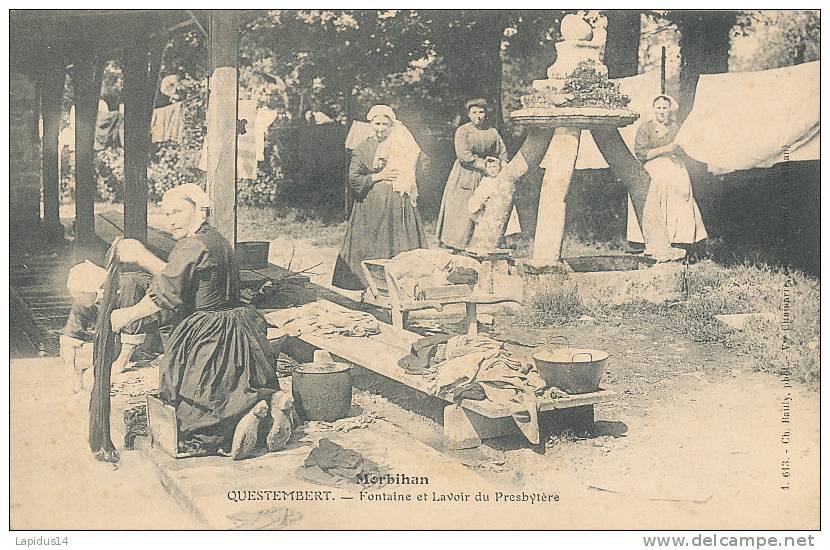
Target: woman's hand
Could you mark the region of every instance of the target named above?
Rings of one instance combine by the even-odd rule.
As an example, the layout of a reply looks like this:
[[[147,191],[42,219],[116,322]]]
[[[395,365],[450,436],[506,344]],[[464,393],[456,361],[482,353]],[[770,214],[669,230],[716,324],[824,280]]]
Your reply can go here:
[[[374,182],[384,181],[393,182],[398,178],[399,172],[397,169],[385,168],[372,176]]]
[[[134,320],[130,308],[123,308],[119,309],[114,309],[111,314],[111,325],[113,332],[117,333],[121,332],[124,328]]]
[[[131,263],[141,265],[148,252],[145,246],[140,241],[133,239],[124,239],[118,243],[116,250],[119,261],[123,263]]]
[[[664,156],[669,156],[674,154],[680,151],[679,147],[674,142],[665,146],[659,147],[654,148],[648,151],[646,155],[646,160],[652,160],[659,157]]]

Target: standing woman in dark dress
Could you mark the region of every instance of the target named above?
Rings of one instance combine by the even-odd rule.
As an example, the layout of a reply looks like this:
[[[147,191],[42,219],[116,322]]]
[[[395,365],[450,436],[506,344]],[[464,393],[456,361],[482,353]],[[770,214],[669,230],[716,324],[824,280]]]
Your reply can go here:
[[[355,199],[344,242],[336,262],[332,285],[349,290],[362,290],[368,287],[362,272],[361,262],[368,259],[389,259],[402,252],[428,247],[423,224],[416,205],[417,193],[415,170],[420,149],[409,131],[397,118],[393,110],[385,105],[375,105],[366,116],[375,132],[354,150],[349,169],[349,183]]]
[[[146,297],[134,306],[113,311],[111,317],[112,329],[117,332],[136,320],[156,315],[163,310],[175,310],[181,320],[171,336],[168,350],[160,364],[159,398],[175,407],[179,424],[180,450],[199,455],[228,451],[237,422],[261,400],[268,400],[279,387],[275,369],[276,359],[266,337],[267,323],[256,310],[239,303],[240,285],[239,268],[230,245],[224,237],[205,222],[210,202],[206,194],[195,184],[187,184],[172,189],[163,196],[162,205],[168,216],[176,243],[166,263],[149,252],[138,240],[124,240],[118,246],[118,260],[138,265],[154,276]]]
[[[486,125],[487,102],[483,99],[472,99],[465,104],[470,122],[463,124],[456,130],[454,143],[457,159],[450,173],[444,191],[436,228],[439,243],[446,247],[461,250],[467,247],[471,241],[474,225],[468,213],[468,203],[479,183],[486,173],[486,161],[488,157],[498,158],[503,166],[507,163],[507,152],[503,141],[497,130]]]

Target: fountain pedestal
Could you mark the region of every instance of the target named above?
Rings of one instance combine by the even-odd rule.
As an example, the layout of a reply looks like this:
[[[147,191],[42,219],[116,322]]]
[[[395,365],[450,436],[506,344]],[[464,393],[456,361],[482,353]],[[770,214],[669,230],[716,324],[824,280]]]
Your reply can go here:
[[[517,179],[535,165],[545,168],[538,211],[532,262],[537,267],[558,263],[560,259],[565,225],[566,199],[578,152],[581,132],[585,129],[596,130],[600,141],[613,159],[607,159],[612,169],[616,166],[637,174],[620,174],[629,187],[635,187],[632,198],[638,219],[642,220],[646,193],[650,179],[644,170],[633,167],[625,155],[638,164],[621,140],[615,141],[609,131],[619,135],[616,129],[632,124],[639,115],[624,108],[615,107],[627,103],[615,86],[608,83],[607,69],[601,62],[601,44],[593,41],[593,30],[589,24],[577,16],[569,15],[562,20],[561,29],[563,40],[556,45],[558,59],[547,71],[548,79],[534,81],[532,94],[522,97],[523,108],[511,113],[511,118],[516,124],[530,129],[527,141],[507,167],[509,176]],[[583,87],[568,84],[570,78],[581,69],[593,79],[592,85],[603,85],[601,97],[587,97]],[[620,144],[625,151],[618,151]]]

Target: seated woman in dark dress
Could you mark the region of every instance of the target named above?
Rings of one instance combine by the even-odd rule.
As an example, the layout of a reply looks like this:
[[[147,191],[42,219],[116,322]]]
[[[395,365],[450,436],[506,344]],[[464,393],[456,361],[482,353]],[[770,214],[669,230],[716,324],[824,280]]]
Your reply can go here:
[[[193,454],[214,454],[229,450],[237,422],[261,400],[269,401],[279,387],[275,369],[276,359],[266,337],[267,323],[255,309],[239,303],[240,284],[239,269],[232,248],[225,238],[206,223],[207,196],[197,185],[187,184],[168,191],[161,202],[168,216],[176,243],[166,263],[153,255],[137,240],[124,240],[118,246],[118,260],[138,265],[154,276],[146,297],[134,306],[113,311],[111,317],[113,330],[118,332],[131,323],[157,314],[163,310],[175,310],[181,320],[171,336],[168,348],[160,364],[159,398],[175,407],[179,424],[180,450]]]

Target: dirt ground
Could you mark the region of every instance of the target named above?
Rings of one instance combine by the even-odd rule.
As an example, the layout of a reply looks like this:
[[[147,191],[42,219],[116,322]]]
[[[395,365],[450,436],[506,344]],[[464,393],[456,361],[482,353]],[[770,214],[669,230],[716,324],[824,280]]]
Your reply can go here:
[[[653,316],[603,317],[553,329],[518,327],[511,316],[497,315],[486,331],[520,351],[545,342],[551,334],[566,336],[571,345],[607,350],[612,356],[602,385],[618,393],[615,401],[596,406],[597,431],[593,437],[555,436],[535,449],[514,441],[498,442],[473,457],[447,454],[486,478],[530,490],[551,490],[560,493],[562,503],[543,525],[552,529],[816,529],[819,525],[819,395],[796,384],[789,388],[781,379],[752,372],[752,359],[717,345],[696,343],[687,336],[670,330]],[[185,528],[197,526],[163,489],[150,466],[137,455],[125,451],[118,470],[91,460],[85,443],[87,400],[70,392],[70,376],[55,358],[11,362],[12,524],[14,528]],[[285,238],[272,241],[270,261],[283,264],[294,245],[293,269],[317,265],[311,280],[327,287],[338,248]],[[432,446],[440,447],[439,427],[431,420],[412,413],[384,399],[358,391],[355,400],[365,410],[376,410],[384,419]],[[122,379],[123,394],[151,383],[154,373],[145,369]],[[114,441],[119,444],[120,415],[113,412]],[[509,526],[522,529],[521,515],[516,515]],[[146,523],[148,505],[154,509],[152,526]],[[122,407],[130,395],[122,395],[113,405]]]
[[[752,358],[716,344],[697,343],[662,324],[661,319],[647,313],[586,319],[574,325],[542,329],[517,326],[513,317],[499,314],[485,332],[498,339],[508,341],[518,353],[546,342],[551,335],[564,335],[573,346],[606,350],[612,355],[602,385],[618,394],[613,402],[596,406],[597,437],[585,439],[553,437],[545,450],[513,449],[495,457],[496,464],[502,461],[509,471],[495,475],[528,481],[530,485],[571,487],[575,495],[595,501],[609,512],[599,517],[585,513],[555,527],[632,528],[812,529],[819,526],[819,394],[796,384],[789,389],[780,378],[753,372]],[[300,266],[321,263],[312,281],[328,287],[338,248],[302,245],[290,239],[272,240],[272,261],[279,259],[280,251],[295,245],[294,261]],[[781,422],[788,405],[789,423]],[[783,461],[789,461],[790,471],[781,468]],[[789,444],[781,442],[789,430]],[[431,423],[417,416],[414,422]]]

